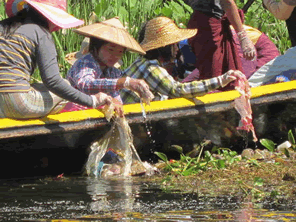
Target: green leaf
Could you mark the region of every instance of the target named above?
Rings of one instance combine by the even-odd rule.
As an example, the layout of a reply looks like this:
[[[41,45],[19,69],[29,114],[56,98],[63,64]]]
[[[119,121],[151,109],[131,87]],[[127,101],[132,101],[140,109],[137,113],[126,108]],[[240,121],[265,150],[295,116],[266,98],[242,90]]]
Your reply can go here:
[[[225,161],[220,159],[219,159],[217,163],[218,168],[220,169],[224,169],[225,167]]]
[[[204,152],[205,158],[208,162],[209,161],[213,159],[213,158],[210,152],[209,151],[206,151]]]
[[[238,154],[237,153],[236,151],[230,151],[230,153],[229,153],[231,157],[234,157]]]
[[[284,150],[284,154],[289,158],[290,157],[290,153],[286,147]]]
[[[191,7],[185,3],[183,2],[185,1],[179,0],[178,1],[189,13],[193,13],[193,11],[192,7]]]
[[[290,144],[295,144],[295,139],[293,135],[291,128],[288,133],[288,140],[292,143]]]
[[[247,161],[258,167],[260,166],[257,160],[255,159],[251,159]]]
[[[257,186],[263,186],[263,179],[259,177],[255,177],[254,181],[254,185]]]
[[[161,159],[166,162],[168,162],[168,158],[167,157],[164,153],[158,152],[154,152],[154,154],[155,154]]]
[[[274,152],[275,148],[275,146],[276,144],[272,141],[268,139],[260,139],[260,143],[265,147],[271,152]]]
[[[175,150],[180,153],[183,153],[183,148],[181,146],[177,145],[171,145],[171,147]]]
[[[164,9],[163,7],[161,11],[163,15],[164,16],[171,18],[173,12],[172,9],[164,7]]]
[[[156,15],[162,14],[161,13],[161,8],[158,8],[154,11]]]
[[[279,192],[277,191],[271,191],[270,196],[271,197],[275,197],[279,195]]]

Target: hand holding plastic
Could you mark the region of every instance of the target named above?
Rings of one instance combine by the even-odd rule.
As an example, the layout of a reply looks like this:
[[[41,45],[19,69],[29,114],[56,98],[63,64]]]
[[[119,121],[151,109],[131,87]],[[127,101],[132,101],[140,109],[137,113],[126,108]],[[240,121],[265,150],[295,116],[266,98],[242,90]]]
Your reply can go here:
[[[231,82],[239,78],[243,78],[244,76],[244,75],[241,71],[237,70],[229,70],[229,71],[222,75],[218,77],[220,82],[221,87],[225,87],[227,85]]]
[[[146,104],[150,104],[150,102],[154,97],[153,93],[150,91],[149,87],[145,81],[144,80],[129,78],[131,77],[127,77],[125,83],[124,82],[124,87],[135,92],[143,99]]]

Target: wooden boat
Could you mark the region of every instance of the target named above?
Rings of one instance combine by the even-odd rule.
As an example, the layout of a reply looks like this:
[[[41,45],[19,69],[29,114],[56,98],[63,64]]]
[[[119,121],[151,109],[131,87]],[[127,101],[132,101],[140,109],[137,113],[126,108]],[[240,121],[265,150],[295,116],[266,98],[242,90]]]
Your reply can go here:
[[[211,141],[213,145],[241,150],[247,146],[254,147],[261,144],[253,144],[251,135],[235,130],[239,123],[240,117],[234,107],[233,100],[239,96],[237,90],[208,94],[191,100],[182,98],[151,102],[150,106],[145,105],[145,114],[140,104],[124,105],[125,116],[131,127],[134,138],[134,144],[142,159],[155,160],[154,151],[166,152],[174,158],[178,158],[179,154],[171,149],[172,144],[182,146],[185,152],[192,150],[195,145],[199,144],[206,139]],[[107,121],[101,111],[92,109],[80,111],[66,112],[37,119],[26,120],[0,119],[0,130],[1,166],[7,170],[8,177],[11,172],[22,175],[26,172],[38,172],[45,175],[53,169],[58,173],[76,172],[80,171],[87,157],[90,144],[105,135],[112,123]],[[252,88],[251,104],[253,111],[253,121],[258,139],[267,138],[277,143],[287,140],[287,133],[290,128],[295,132],[296,114],[296,80],[288,82],[279,83]],[[6,173],[2,173],[1,178]]]

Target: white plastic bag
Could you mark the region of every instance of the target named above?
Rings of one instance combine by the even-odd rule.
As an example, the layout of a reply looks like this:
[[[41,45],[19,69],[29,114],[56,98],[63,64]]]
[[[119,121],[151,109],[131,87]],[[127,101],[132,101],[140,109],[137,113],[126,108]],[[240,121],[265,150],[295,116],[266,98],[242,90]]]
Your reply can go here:
[[[93,142],[91,146],[91,150],[85,167],[87,176],[101,177],[120,176],[127,176],[147,174],[151,174],[153,167],[148,163],[143,163],[140,158],[133,144],[132,132],[125,118],[116,117],[112,123],[111,129],[101,138],[97,141]]]

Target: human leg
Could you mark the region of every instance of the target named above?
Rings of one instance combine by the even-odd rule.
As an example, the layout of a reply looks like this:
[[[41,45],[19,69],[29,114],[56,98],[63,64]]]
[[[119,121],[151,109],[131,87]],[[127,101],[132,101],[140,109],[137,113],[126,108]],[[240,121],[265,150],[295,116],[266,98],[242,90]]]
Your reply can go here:
[[[15,93],[0,93],[0,117],[3,118],[24,119],[37,118],[43,117],[50,114],[54,114],[59,112],[66,105],[66,101],[54,94],[47,90],[47,89],[43,84],[39,83],[35,83],[31,85],[31,89],[27,92]]]

